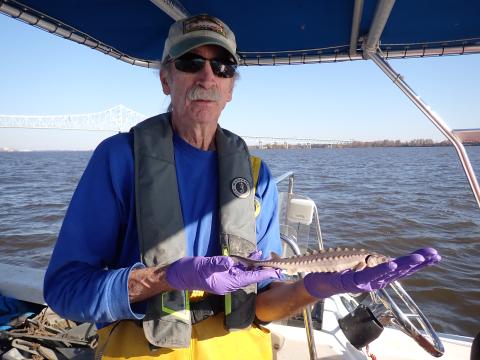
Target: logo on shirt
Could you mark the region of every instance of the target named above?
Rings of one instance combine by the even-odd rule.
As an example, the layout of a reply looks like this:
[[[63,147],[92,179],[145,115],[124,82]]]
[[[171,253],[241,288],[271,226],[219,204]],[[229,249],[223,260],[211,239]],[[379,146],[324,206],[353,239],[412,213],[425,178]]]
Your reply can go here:
[[[244,178],[238,177],[233,180],[231,185],[233,194],[236,196],[243,199],[248,197],[250,194],[250,185],[248,181]]]

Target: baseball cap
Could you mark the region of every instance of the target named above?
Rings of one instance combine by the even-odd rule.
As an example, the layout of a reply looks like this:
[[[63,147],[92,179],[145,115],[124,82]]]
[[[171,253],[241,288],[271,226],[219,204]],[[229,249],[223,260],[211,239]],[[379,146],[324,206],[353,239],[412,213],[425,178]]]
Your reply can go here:
[[[179,20],[172,24],[169,30],[168,38],[166,39],[162,58],[163,63],[167,57],[175,59],[193,49],[203,45],[216,45],[221,47],[230,52],[237,64],[239,61],[236,51],[236,43],[235,36],[228,26],[218,18],[205,14],[201,14]]]

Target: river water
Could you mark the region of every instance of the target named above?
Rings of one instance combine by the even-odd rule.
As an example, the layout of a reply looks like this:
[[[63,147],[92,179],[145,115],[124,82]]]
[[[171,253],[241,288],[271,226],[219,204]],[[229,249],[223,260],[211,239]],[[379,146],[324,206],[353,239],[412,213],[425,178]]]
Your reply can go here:
[[[480,212],[471,193],[455,152],[450,146],[429,148],[369,148],[347,149],[275,150],[253,151],[266,161],[275,177],[289,170],[295,171],[295,192],[310,196],[317,203],[325,245],[329,247],[334,246],[364,247],[395,257],[425,246],[436,247],[444,258],[439,265],[425,270],[404,281],[404,285],[437,331],[473,336],[480,330]],[[91,154],[90,152],[18,152],[0,154],[0,262],[39,268],[45,268],[71,196]],[[468,151],[475,169],[480,173],[480,147],[468,147]]]

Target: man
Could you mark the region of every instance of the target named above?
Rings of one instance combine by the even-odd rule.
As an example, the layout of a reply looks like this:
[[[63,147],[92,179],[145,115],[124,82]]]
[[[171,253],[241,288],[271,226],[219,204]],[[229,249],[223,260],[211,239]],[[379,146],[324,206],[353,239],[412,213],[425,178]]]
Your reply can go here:
[[[119,134],[104,141],[95,151],[81,179],[70,204],[45,279],[44,293],[48,304],[61,315],[72,320],[97,322],[100,338],[97,354],[108,359],[131,358],[194,359],[271,359],[270,335],[259,324],[286,317],[321,298],[344,292],[373,291],[440,259],[433,249],[424,249],[382,265],[357,272],[308,274],[305,279],[292,283],[281,283],[279,271],[271,269],[247,269],[226,256],[233,254],[265,258],[271,251],[280,252],[276,189],[268,168],[256,158],[251,157],[244,142],[240,138],[218,126],[219,115],[232,96],[238,60],[234,35],[225,23],[211,16],[201,15],[178,21],[172,25],[165,45],[160,73],[163,92],[171,97],[171,112],[148,119],[133,128],[129,134]]]

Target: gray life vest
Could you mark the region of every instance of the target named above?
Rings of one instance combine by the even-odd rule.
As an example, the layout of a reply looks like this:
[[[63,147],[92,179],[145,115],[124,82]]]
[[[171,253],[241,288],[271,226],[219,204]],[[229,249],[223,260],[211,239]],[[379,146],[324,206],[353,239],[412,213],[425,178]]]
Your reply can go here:
[[[186,255],[186,238],[177,184],[170,114],[166,113],[150,118],[133,127],[134,141],[136,215],[140,248],[143,263],[147,266],[165,266]],[[248,149],[244,141],[236,135],[218,126],[215,139],[218,159],[219,185],[218,191],[219,207],[219,239],[223,255],[232,254],[246,256],[256,249],[256,232],[254,210],[254,197],[252,173]],[[149,299],[143,325],[145,335],[150,344],[157,347],[176,348],[189,346],[192,328],[188,291],[173,291],[163,293]],[[256,283],[225,296],[225,326],[227,330],[243,329],[251,325],[255,316]]]

